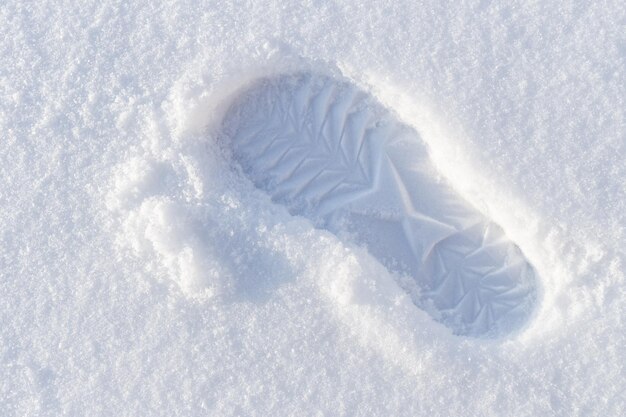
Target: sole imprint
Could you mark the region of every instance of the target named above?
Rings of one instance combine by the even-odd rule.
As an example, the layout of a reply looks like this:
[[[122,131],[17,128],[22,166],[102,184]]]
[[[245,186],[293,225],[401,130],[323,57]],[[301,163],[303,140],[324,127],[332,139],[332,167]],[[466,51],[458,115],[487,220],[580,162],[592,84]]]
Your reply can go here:
[[[292,214],[309,217],[316,225],[367,247],[368,251],[390,270],[405,277],[398,281],[411,295],[415,304],[427,311],[437,320],[450,327],[455,334],[474,336],[500,336],[518,328],[527,320],[534,306],[536,295],[536,286],[534,270],[516,245],[507,238],[500,227],[463,200],[437,172],[419,135],[414,129],[404,124],[372,97],[349,82],[315,74],[303,73],[261,80],[235,100],[223,119],[222,132],[236,159],[256,186],[268,192],[274,201],[286,205]]]

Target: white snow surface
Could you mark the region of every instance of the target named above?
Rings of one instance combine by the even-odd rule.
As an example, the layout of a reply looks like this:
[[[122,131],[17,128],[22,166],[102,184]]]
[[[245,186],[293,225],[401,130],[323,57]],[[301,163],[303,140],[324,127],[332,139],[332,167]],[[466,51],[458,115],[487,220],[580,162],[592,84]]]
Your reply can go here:
[[[357,416],[620,416],[626,414],[626,235],[626,140],[625,117],[626,6],[620,1],[482,2],[398,1],[237,3],[184,1],[27,2],[7,0],[0,7],[0,416],[162,415],[167,416]],[[391,272],[365,249],[290,213],[253,184],[220,139],[222,117],[242,92],[260,78],[302,71],[340,76],[367,92],[422,136],[435,168],[460,195],[502,228],[535,268],[539,294],[535,311],[522,329],[495,339],[460,337],[414,304]]]

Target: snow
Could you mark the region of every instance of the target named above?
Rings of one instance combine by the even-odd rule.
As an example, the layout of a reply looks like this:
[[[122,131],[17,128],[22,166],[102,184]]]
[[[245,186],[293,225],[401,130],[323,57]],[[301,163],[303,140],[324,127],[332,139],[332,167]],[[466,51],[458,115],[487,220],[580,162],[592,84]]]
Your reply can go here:
[[[624,110],[625,7],[619,2],[394,2],[201,4],[181,0],[64,4],[44,0],[33,4],[10,0],[0,6],[0,410],[2,416],[45,415],[498,415],[618,416],[626,413],[625,269],[626,182]],[[328,74],[349,79],[417,131],[426,144],[434,167],[461,196],[503,229],[536,270],[540,293],[535,310],[522,330],[494,339],[458,336],[414,304],[386,267],[365,248],[293,214],[250,180],[229,148],[218,141],[226,111],[256,79],[297,71]]]

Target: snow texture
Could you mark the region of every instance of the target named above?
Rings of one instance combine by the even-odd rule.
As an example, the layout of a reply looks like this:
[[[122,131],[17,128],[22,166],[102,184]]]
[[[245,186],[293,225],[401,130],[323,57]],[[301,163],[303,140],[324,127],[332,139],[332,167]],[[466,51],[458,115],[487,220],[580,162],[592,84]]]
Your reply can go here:
[[[0,416],[112,415],[355,416],[620,416],[626,414],[626,252],[625,6],[620,2],[470,2],[410,1],[205,3],[185,1],[22,2],[7,0],[0,8]],[[472,268],[482,280],[503,264],[501,283],[522,289],[504,309],[495,297],[476,297],[454,309],[471,276],[462,270],[443,292],[432,279],[445,274],[438,260],[464,266],[472,246],[483,250]],[[297,178],[293,169],[306,156],[293,150],[315,136],[298,134],[322,126],[328,150]],[[247,147],[247,129],[260,120],[283,137],[274,150],[260,146],[265,132]],[[368,159],[362,171],[336,158],[359,155],[358,143],[367,144]],[[298,181],[330,175],[313,190]],[[376,178],[380,181],[368,193],[358,188]],[[506,318],[513,303],[522,307],[510,322]],[[267,113],[279,104],[280,124]],[[387,125],[402,134],[378,134]],[[321,106],[325,87],[334,94]],[[307,144],[309,155],[323,148]],[[463,248],[449,252],[421,248]],[[355,95],[348,104],[341,94]]]

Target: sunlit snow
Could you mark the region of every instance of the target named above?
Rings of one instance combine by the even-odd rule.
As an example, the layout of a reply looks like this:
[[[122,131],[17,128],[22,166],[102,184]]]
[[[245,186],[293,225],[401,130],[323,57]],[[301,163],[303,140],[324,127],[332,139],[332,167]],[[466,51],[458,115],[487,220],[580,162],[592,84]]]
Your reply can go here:
[[[618,416],[626,414],[626,238],[625,7],[621,2],[438,1],[201,3],[183,0],[72,2],[6,0],[0,6],[0,416],[207,416]],[[322,73],[320,86],[304,91],[299,84],[261,93],[252,107],[263,114],[263,134],[249,112],[236,110],[261,83],[282,78]],[[385,127],[384,118],[417,141],[406,146],[361,151],[360,138]],[[307,128],[331,146],[321,160],[315,147],[291,162],[284,162]],[[471,267],[486,291],[464,302],[471,281],[436,281],[432,277]],[[344,157],[341,184],[323,181],[309,194],[311,181],[337,171],[334,156]],[[372,194],[360,189],[380,159],[383,169]],[[344,109],[340,98],[326,99],[324,85],[356,95]],[[276,154],[261,141],[278,137],[286,147]],[[315,173],[296,171],[310,156]],[[251,152],[237,143],[258,137]],[[392,142],[398,134],[375,134]],[[283,109],[293,102],[298,112]]]

